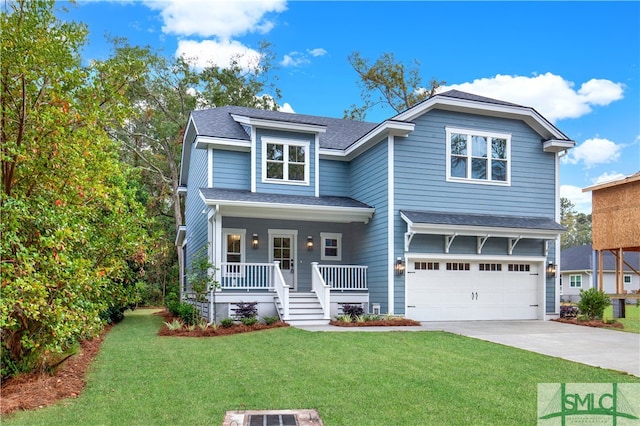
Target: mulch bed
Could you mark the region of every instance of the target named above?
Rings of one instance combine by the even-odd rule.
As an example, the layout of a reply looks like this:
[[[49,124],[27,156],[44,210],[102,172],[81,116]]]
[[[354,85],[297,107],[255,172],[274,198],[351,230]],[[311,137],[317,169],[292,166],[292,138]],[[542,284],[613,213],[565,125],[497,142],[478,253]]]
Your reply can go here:
[[[419,326],[422,324],[419,322],[414,320],[402,318],[397,318],[399,319],[383,320],[370,321],[360,322],[348,322],[332,320],[330,321],[330,325],[342,327],[378,327],[401,326]]]
[[[89,366],[98,353],[104,338],[112,326],[107,326],[99,337],[81,342],[79,352],[66,360],[52,374],[46,373],[31,373],[16,376],[2,382],[0,389],[0,412],[3,416],[19,410],[29,410],[46,407],[55,403],[64,398],[77,398],[86,385],[85,376]]]
[[[553,321],[584,326],[599,328],[614,328],[623,329],[624,325],[618,322],[608,323],[601,320],[579,320],[576,318],[558,318],[553,320]]]
[[[242,324],[235,324],[230,327],[226,327],[218,326],[217,328],[209,327],[203,329],[197,326],[193,330],[189,330],[185,327],[175,330],[170,330],[164,323],[157,335],[163,336],[186,337],[212,337],[230,335],[250,332],[283,327],[289,327],[288,323],[278,321],[270,325],[262,324],[257,324],[250,326]],[[164,321],[170,323],[175,319],[168,311],[164,310],[155,314],[164,317]]]

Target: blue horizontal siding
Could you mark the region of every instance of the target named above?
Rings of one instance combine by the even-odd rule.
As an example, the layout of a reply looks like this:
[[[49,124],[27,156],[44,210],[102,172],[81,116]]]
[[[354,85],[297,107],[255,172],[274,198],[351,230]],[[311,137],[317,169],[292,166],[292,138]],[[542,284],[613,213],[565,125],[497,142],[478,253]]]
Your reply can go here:
[[[555,217],[555,154],[542,152],[541,137],[523,122],[499,118],[482,117],[446,111],[434,110],[416,120],[416,130],[407,138],[397,138],[395,146],[395,201],[397,209],[409,209],[477,213]],[[511,134],[511,185],[507,186],[453,182],[446,182],[446,135],[445,130],[447,126]]]
[[[250,153],[244,152],[221,150],[218,149],[213,151],[213,187],[220,188],[242,190],[250,190],[251,165],[251,161]]]
[[[319,163],[320,169],[320,185],[319,192],[321,196],[339,196],[346,197],[350,196],[350,181],[349,177],[350,171],[350,162],[341,161],[327,160],[321,159]]]
[[[199,188],[207,186],[208,160],[208,151],[202,149],[188,148],[192,149],[191,156],[190,171],[187,184],[187,193],[185,203],[185,218],[187,246],[185,264],[188,271],[194,257],[207,243],[207,215],[201,212],[207,208],[199,195]]]

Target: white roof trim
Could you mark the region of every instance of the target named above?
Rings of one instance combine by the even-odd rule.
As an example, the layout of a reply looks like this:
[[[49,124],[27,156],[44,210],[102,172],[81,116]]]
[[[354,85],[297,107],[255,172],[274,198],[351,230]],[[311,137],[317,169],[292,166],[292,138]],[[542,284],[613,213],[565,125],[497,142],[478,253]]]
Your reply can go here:
[[[574,147],[575,145],[575,141],[559,140],[555,139],[551,139],[543,142],[543,150],[546,152],[558,152],[565,151]]]
[[[239,123],[262,128],[270,128],[282,130],[286,130],[316,133],[322,133],[326,132],[326,126],[302,123],[294,123],[290,122],[265,119],[253,118],[235,114],[231,114],[232,118]]]
[[[208,136],[197,136],[195,142],[195,148],[202,149],[206,149],[210,147],[221,149],[239,151],[244,151],[249,152],[251,149],[251,140],[233,139],[226,139]]]
[[[401,122],[390,120],[382,123],[345,149],[339,149],[321,148],[319,152],[320,158],[330,158],[336,160],[341,160],[348,161],[370,148],[374,144],[382,141],[389,136],[405,137],[415,129],[415,123]]]
[[[471,112],[475,114],[486,115],[498,117],[511,118],[517,117],[525,122],[546,139],[553,138],[563,140],[569,139],[563,133],[549,122],[532,108],[517,106],[496,104],[436,95],[408,110],[394,117],[394,120],[411,121],[432,109],[438,108],[452,111],[465,112]]]
[[[494,227],[469,225],[435,224],[415,223],[411,221],[403,214],[401,214],[402,219],[407,223],[407,234],[451,235],[460,236],[518,238],[547,239],[555,239],[561,235],[563,231],[523,228]]]
[[[231,216],[249,218],[267,218],[280,219],[347,223],[356,222],[368,223],[376,209],[374,208],[342,207],[332,206],[324,206],[297,204],[280,204],[261,202],[220,200],[205,199],[201,193],[201,197],[206,205],[218,205],[223,216]]]

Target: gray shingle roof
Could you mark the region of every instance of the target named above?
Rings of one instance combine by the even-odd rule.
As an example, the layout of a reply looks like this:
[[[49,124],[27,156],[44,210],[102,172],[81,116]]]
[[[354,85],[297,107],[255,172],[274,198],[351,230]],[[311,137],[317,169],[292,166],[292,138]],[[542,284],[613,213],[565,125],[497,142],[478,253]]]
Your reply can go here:
[[[223,106],[216,108],[192,111],[192,117],[198,131],[198,135],[229,139],[250,140],[250,136],[245,132],[241,125],[232,118],[232,114],[252,118],[279,121],[286,123],[307,124],[325,126],[326,132],[320,134],[320,147],[330,149],[345,149],[379,125],[374,123],[289,113],[233,106]]]
[[[582,245],[568,248],[561,251],[561,270],[568,271],[591,270],[592,254],[592,245]],[[640,271],[640,252],[624,252],[624,260],[635,269]],[[604,270],[615,270],[615,263],[616,259],[614,255],[608,251],[603,251]],[[632,271],[629,267],[625,265],[625,271]],[[598,261],[596,256],[595,262]]]
[[[200,188],[200,192],[206,200],[213,200],[220,201],[280,204],[301,205],[331,207],[346,208],[363,208],[370,209],[371,207],[354,199],[346,197],[328,196],[319,196],[321,197],[262,193],[254,193],[249,191],[211,188]]]
[[[430,211],[407,211],[403,210],[401,211],[411,222],[416,223],[466,226],[468,226],[532,229],[543,230],[563,231],[566,229],[552,219],[541,217],[513,216],[505,216],[478,214],[447,213]]]
[[[510,106],[524,108],[528,107],[508,102],[495,99],[472,94],[456,90],[450,90],[445,92],[443,92],[435,96],[447,97],[468,100],[479,102],[495,104],[500,105]]]

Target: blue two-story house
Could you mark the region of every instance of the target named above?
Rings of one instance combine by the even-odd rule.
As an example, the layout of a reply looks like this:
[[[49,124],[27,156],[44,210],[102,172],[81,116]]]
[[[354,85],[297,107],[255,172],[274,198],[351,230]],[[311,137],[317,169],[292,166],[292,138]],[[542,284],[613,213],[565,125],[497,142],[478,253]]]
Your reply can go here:
[[[559,154],[576,144],[532,108],[457,91],[450,91],[437,95],[379,124],[229,106],[192,112],[185,130],[180,179],[186,207],[185,222],[175,241],[184,256],[181,290],[183,299],[192,297],[187,271],[195,255],[206,247],[221,288],[214,294],[218,319],[232,315],[237,302],[258,302],[260,315],[278,315],[287,322],[328,322],[345,302],[361,304],[366,312],[399,314],[420,321],[523,319],[548,319],[559,315],[559,279],[553,271],[559,262],[560,211],[559,202]],[[212,320],[212,310],[203,304],[204,314]]]

